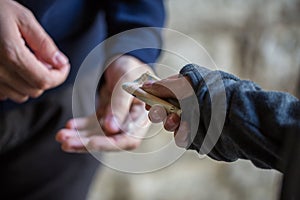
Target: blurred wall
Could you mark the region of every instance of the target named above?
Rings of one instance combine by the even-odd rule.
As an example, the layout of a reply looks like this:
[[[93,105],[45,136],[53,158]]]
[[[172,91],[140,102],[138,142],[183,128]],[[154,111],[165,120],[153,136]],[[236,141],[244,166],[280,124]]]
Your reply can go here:
[[[208,1],[192,0],[170,0],[165,2],[168,14],[167,27],[178,31],[192,38],[206,49],[220,70],[228,71],[246,79],[252,79],[266,89],[289,91],[297,96],[300,80],[300,0],[294,0],[212,0]],[[272,170],[265,170],[257,169],[249,161],[239,161],[232,163],[215,162],[208,158],[200,159],[195,152],[186,152],[183,156],[170,166],[155,172],[136,175],[123,173],[104,167],[96,178],[90,194],[89,200],[170,200],[194,199],[213,200],[255,200],[262,199],[267,200],[276,199],[281,177],[280,173]],[[205,65],[206,62],[197,50],[188,45],[185,40],[181,40],[172,35],[167,33],[166,38],[165,48],[177,49],[190,55],[190,61]],[[163,65],[158,65],[158,73],[164,77],[179,70],[184,63],[168,53],[164,53],[159,62]],[[172,137],[170,133],[162,132],[156,141],[143,143],[141,149],[146,149]],[[172,72],[164,69],[164,65],[171,66],[177,70]],[[157,159],[164,159],[165,154]]]

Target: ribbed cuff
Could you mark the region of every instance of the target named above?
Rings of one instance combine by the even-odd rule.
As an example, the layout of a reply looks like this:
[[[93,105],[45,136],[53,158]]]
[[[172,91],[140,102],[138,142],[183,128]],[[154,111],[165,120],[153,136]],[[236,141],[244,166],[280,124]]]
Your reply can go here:
[[[194,91],[198,91],[197,90],[199,86],[203,81],[203,77],[204,77],[209,73],[212,71],[206,68],[202,67],[201,67],[195,64],[187,64],[180,70],[180,74],[184,76],[188,76],[190,79],[192,83],[192,88],[193,86]]]

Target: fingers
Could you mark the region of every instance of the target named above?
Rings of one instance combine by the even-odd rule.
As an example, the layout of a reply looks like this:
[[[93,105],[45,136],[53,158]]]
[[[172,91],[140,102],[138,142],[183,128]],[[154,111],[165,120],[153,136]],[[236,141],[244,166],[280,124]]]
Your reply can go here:
[[[30,85],[21,77],[16,73],[9,70],[7,70],[3,67],[0,67],[0,85],[2,85],[2,87],[11,88],[10,90],[11,92],[15,92],[22,96],[29,96],[35,98],[39,96],[43,93],[43,91],[39,89],[35,89]],[[10,98],[11,95],[10,92],[5,94],[7,95],[6,96]],[[10,83],[9,84],[9,85],[6,84]]]
[[[125,134],[120,134],[116,135],[109,137],[104,136],[92,137],[87,145],[87,147],[89,150],[96,151],[114,151],[127,150],[131,150],[135,149],[140,145],[141,141],[142,140],[136,139],[138,138],[131,137]]]
[[[151,107],[149,111],[148,116],[151,122],[154,123],[158,123],[163,122],[166,117],[167,117],[167,113],[164,107],[160,105],[155,105]]]
[[[120,90],[116,87],[116,91],[113,92],[112,96],[111,103],[106,105],[106,110],[105,114],[101,116],[101,124],[107,135],[112,135],[124,132],[133,132],[133,128],[137,134],[144,132],[140,129],[146,128],[149,123],[146,112],[144,108],[144,103],[139,100],[135,99],[130,95]]]
[[[134,98],[131,105],[129,114],[131,119],[132,119],[133,122],[136,122],[136,120],[140,121],[144,121],[146,120],[148,121],[147,113],[144,108],[145,107],[145,103],[136,98]]]
[[[183,148],[187,148],[190,144],[189,137],[190,133],[189,124],[186,122],[181,122],[180,126],[178,128],[174,133],[174,137],[176,145],[179,147]]]
[[[98,125],[97,128],[89,123],[87,123],[89,118],[84,119],[80,118],[78,119],[70,120],[67,124],[74,124],[74,121],[77,120],[76,126],[81,128],[82,130],[78,131],[77,129],[67,128],[61,129],[56,135],[56,140],[61,143],[61,147],[64,151],[69,152],[75,152],[80,153],[90,151],[110,151],[131,150],[137,148],[139,145],[141,140],[136,137],[132,137],[131,135],[123,134],[119,134],[106,137]]]
[[[164,124],[164,128],[168,131],[174,132],[179,126],[181,118],[176,114],[174,113],[170,113],[168,116],[164,107],[160,105],[154,105],[156,106],[152,106],[148,114],[150,121],[154,123],[158,123],[163,122]]]
[[[133,137],[141,139],[145,138],[145,134],[147,133],[150,123],[150,122],[147,116],[147,113],[144,108],[144,103],[140,102],[142,101],[138,101],[133,103],[130,109],[130,111],[127,117],[123,123],[122,126],[122,132]]]
[[[180,118],[177,114],[173,113],[172,113],[168,115],[164,123],[164,128],[168,131],[173,132],[179,127],[180,123]]]
[[[103,128],[107,134],[107,135],[111,135],[120,133],[122,130],[122,125],[127,117],[130,110],[131,105],[133,101],[133,97],[129,95],[120,88],[122,87],[115,86],[113,92],[109,92],[105,95],[107,95],[111,96],[111,98],[107,104],[103,106],[105,106],[104,111],[105,109],[104,115],[101,116],[102,124]],[[102,109],[104,108],[99,108]]]
[[[6,63],[0,63],[0,76],[1,78],[0,83],[2,86],[2,93],[9,98],[14,101],[19,102],[24,102],[24,99],[28,100],[19,96],[24,96],[36,98],[42,94],[44,90],[52,88],[57,86],[64,82],[69,72],[69,66],[67,65],[59,69],[49,69],[39,61],[35,57],[25,46],[18,49],[24,49],[20,53],[16,52],[14,54],[18,56],[12,58],[16,60],[6,60]]]
[[[89,139],[74,138],[70,138],[61,143],[61,149],[66,152],[73,153],[84,153],[88,152],[86,146],[88,143]]]
[[[174,78],[176,77],[171,77],[169,78],[154,82],[152,81],[146,82],[142,87],[145,91],[150,93],[154,95],[155,96],[163,98],[174,98],[179,100],[182,99],[186,98],[192,95],[193,93],[193,88],[192,88],[188,77],[182,77]]]
[[[102,126],[107,136],[108,135],[112,135],[117,134],[121,132],[121,120],[120,120],[113,115],[111,108],[110,109],[109,107],[107,112],[102,118],[103,121]]]
[[[88,137],[96,135],[103,135],[101,131],[97,128],[93,129],[88,129],[80,131],[76,130],[77,129],[73,129],[63,128],[65,129],[61,129],[56,135],[56,139],[58,142],[62,142],[69,139],[69,138],[80,137]]]
[[[2,95],[4,101],[5,97],[10,99],[18,103],[21,103],[27,101],[29,97],[25,94],[19,93],[19,92],[15,90],[11,87],[10,86],[3,83],[1,84],[0,85],[0,90],[2,94],[6,94],[4,95]]]
[[[97,129],[95,128],[99,127],[99,123],[97,117],[95,115],[91,115],[89,116],[80,118],[76,118],[69,120],[66,124],[66,128],[71,129],[75,129],[80,131],[84,130]]]
[[[191,96],[195,94],[191,85],[191,82],[188,77],[176,77],[172,76],[172,77],[159,81],[153,82],[146,82],[142,87],[145,91],[150,93],[158,97],[163,98],[170,98],[180,100],[182,100]],[[185,148],[189,145],[188,135],[190,134],[188,122],[184,121],[181,122],[181,118],[175,113],[171,113],[167,115],[166,110],[161,106],[157,105],[150,108],[148,116],[150,120],[154,123],[158,123],[163,122],[165,130],[172,132],[174,132],[175,142],[177,146]],[[145,109],[149,109],[149,106]]]
[[[188,144],[188,137],[190,132],[188,124],[188,122],[182,121],[178,115],[174,113],[167,115],[166,111],[163,106],[159,105],[156,105],[151,107],[148,114],[150,121],[154,123],[158,123],[163,122],[164,126],[164,129],[171,132],[174,132],[174,136],[175,142],[178,147],[186,148]]]
[[[77,136],[77,131],[74,129],[69,129],[65,128],[60,130],[59,130],[56,135],[55,137],[56,141],[61,142],[59,143],[63,143],[69,139]]]
[[[46,66],[40,61],[24,46],[20,47],[21,51],[16,55],[18,55],[18,59],[17,63],[18,68],[16,68],[17,73],[31,85],[32,87],[37,88],[44,90],[46,90],[55,87],[59,85],[65,81],[69,72],[70,68],[69,64],[63,66],[58,69],[54,68],[50,69]]]
[[[105,72],[105,84],[100,86],[99,97],[100,99],[96,114],[101,124],[101,130],[103,130],[106,136],[100,135],[94,131],[85,131],[84,128],[90,128],[88,121],[89,120],[81,119],[75,125],[74,121],[69,121],[67,127],[70,129],[74,127],[80,129],[79,134],[75,135],[73,132],[62,130],[57,134],[57,139],[62,145],[62,149],[69,152],[101,151],[110,151],[131,150],[138,147],[148,128],[149,120],[147,119],[147,115],[144,109],[144,104],[140,101],[134,100],[132,96],[123,91],[121,86],[123,82],[131,81],[146,71],[150,71],[150,68],[135,58],[128,56],[122,56],[115,61],[112,62]]]
[[[59,142],[61,143],[61,147],[64,151],[69,152],[86,152],[86,146],[88,142],[90,137],[95,136],[104,135],[103,131],[101,130],[96,117],[92,115],[84,118],[77,118],[69,120],[66,125],[66,128],[59,130],[56,135],[55,139]]]
[[[70,66],[69,65],[68,60],[58,49],[51,38],[47,34],[39,24],[30,11],[15,1],[1,1],[0,14],[0,83],[2,88],[1,95],[17,102],[24,102],[30,97],[38,97],[46,90],[57,86],[64,82],[68,75]]]
[[[61,145],[62,150],[63,150],[67,152],[80,153],[90,151],[94,152],[107,151],[133,150],[133,149],[137,148],[140,144],[140,140],[135,138],[130,137],[124,134],[117,134],[119,135],[109,136],[110,137],[104,136],[80,137],[71,137],[62,142],[62,147]]]
[[[39,59],[51,65],[55,68],[59,68],[67,64],[68,63],[68,59],[67,58],[63,53],[59,51],[57,47],[53,41],[37,21],[33,15],[30,11],[24,8],[21,13],[20,11],[19,13],[18,20],[18,27],[22,36],[25,40],[28,46],[29,46]]]
[[[145,82],[142,87],[145,91],[159,97],[164,98],[176,98],[175,94],[172,92],[172,88],[168,87],[164,84],[167,82],[173,82],[173,80],[168,81],[162,80],[163,81],[152,82],[154,81]]]
[[[82,153],[82,152],[93,151],[97,152],[102,151],[110,151],[131,150],[135,149],[139,146],[141,142],[140,138],[130,135],[126,134],[117,134],[108,136],[96,135],[100,132],[96,130],[83,131],[77,132],[74,130],[63,129],[57,133],[56,140],[62,144],[62,149],[67,152]],[[184,121],[179,127],[179,123],[175,126],[170,126],[169,128],[165,127],[171,131],[175,131],[175,140],[176,144],[180,147],[186,147],[188,143],[188,132],[189,134],[188,124]],[[166,124],[170,124],[170,121],[173,120],[171,116],[170,118],[166,120]],[[175,116],[175,120],[177,119]]]
[[[29,68],[26,69],[26,72],[21,75],[11,70],[13,69],[6,69],[9,67],[4,67],[0,65],[0,83],[1,93],[10,99],[16,102],[21,103],[25,101],[30,97],[35,98],[39,97],[45,90],[56,86],[62,83],[66,78],[69,70],[66,68],[64,68],[60,71],[52,70],[50,71],[43,66],[42,65],[40,69],[36,69],[32,74]],[[35,73],[39,73],[37,76],[33,75]]]

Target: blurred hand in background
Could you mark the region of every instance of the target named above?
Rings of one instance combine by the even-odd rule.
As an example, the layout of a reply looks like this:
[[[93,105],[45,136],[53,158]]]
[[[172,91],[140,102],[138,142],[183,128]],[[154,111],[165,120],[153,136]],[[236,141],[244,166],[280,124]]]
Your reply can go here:
[[[56,138],[62,145],[62,149],[68,152],[87,152],[87,150],[92,151],[108,151],[131,150],[137,148],[147,131],[147,125],[148,121],[147,117],[147,113],[144,108],[145,104],[124,91],[121,87],[122,83],[132,81],[147,71],[153,71],[150,67],[132,56],[121,56],[109,65],[104,74],[105,82],[100,88],[99,95],[99,104],[97,107],[97,111],[96,115],[72,119],[66,123],[66,127],[58,132]]]

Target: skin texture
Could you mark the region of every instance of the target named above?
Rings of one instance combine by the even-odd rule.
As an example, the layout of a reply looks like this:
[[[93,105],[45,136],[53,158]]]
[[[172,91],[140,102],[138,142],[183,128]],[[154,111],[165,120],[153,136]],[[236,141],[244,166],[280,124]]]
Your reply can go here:
[[[142,87],[145,91],[163,99],[172,99],[181,100],[189,97],[194,94],[194,92],[191,86],[191,82],[188,77],[181,77],[177,75],[155,82],[151,81],[145,83]],[[175,142],[180,147],[186,147],[188,141],[187,140],[189,129],[188,123],[184,121],[181,121],[181,119],[178,115],[174,113],[170,113],[166,115],[166,112],[162,106],[158,106],[152,107],[146,104],[146,109],[149,110],[148,116],[151,122],[155,123],[159,123],[163,122],[165,130],[172,132],[174,132]]]
[[[14,1],[8,0],[0,0],[0,100],[4,100],[9,99],[19,103],[27,101],[29,97],[35,98],[41,95],[46,90],[57,86],[64,82],[69,72],[70,66],[67,57],[59,51],[53,41],[39,24],[31,12],[27,9]]]
[[[132,81],[146,71],[151,71],[151,68],[135,58],[130,56],[121,56],[109,65],[104,75],[106,82],[101,88],[99,92],[100,103],[97,108],[97,112],[94,115],[81,118],[72,119],[68,121],[65,128],[60,130],[56,136],[56,140],[62,144],[62,149],[68,152],[107,151],[132,150],[138,147],[143,137],[147,130],[147,128],[136,128],[139,126],[146,126],[148,122],[147,114],[144,108],[145,104],[142,102],[134,98],[129,94],[123,90],[121,86],[123,82],[127,82]],[[100,123],[101,128],[98,127]]]
[[[65,81],[69,72],[70,67],[68,59],[57,47],[29,10],[13,0],[0,0],[0,101],[8,99],[21,103],[27,101],[30,97],[35,98],[39,97],[45,90],[56,87]],[[143,136],[146,132],[146,128],[134,132],[135,136],[124,133],[132,132],[130,124],[139,123],[144,126],[147,122],[147,115],[144,109],[144,104],[122,91],[120,85],[120,80],[125,81],[131,81],[146,71],[151,71],[150,67],[144,64],[135,58],[130,56],[121,56],[109,65],[105,73],[106,81],[99,92],[99,96],[101,104],[97,105],[97,118],[89,116],[78,119],[71,119],[67,122],[65,127],[57,133],[56,139],[61,143],[62,149],[68,152],[86,152],[88,149],[92,151],[99,151],[103,150],[112,151],[117,151],[123,149],[131,150],[137,147],[140,143]],[[101,130],[97,128],[101,121]]]

